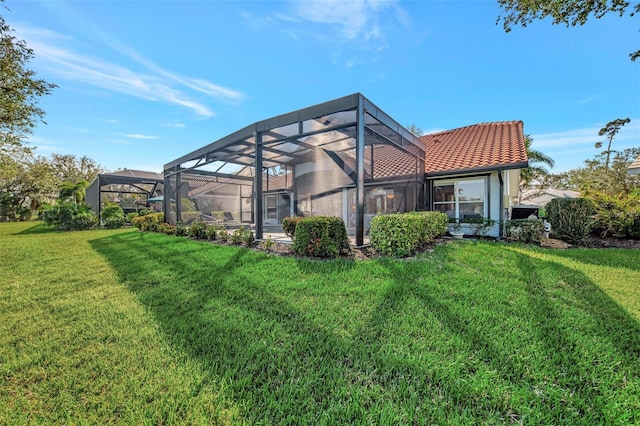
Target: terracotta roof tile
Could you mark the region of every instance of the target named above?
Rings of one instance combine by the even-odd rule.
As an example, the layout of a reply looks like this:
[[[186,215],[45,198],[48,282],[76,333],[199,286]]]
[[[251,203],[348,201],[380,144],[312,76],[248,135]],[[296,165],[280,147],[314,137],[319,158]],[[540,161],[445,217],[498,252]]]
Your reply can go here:
[[[476,124],[460,128],[427,135],[421,137],[426,149],[425,168],[426,174],[430,174],[446,172],[457,172],[505,167],[526,167],[527,159],[524,141],[523,121],[506,121],[504,122],[493,122]]]
[[[373,167],[374,179],[378,179],[402,176],[410,176],[416,174],[416,160],[414,156],[394,147],[387,145],[374,147],[374,156]]]

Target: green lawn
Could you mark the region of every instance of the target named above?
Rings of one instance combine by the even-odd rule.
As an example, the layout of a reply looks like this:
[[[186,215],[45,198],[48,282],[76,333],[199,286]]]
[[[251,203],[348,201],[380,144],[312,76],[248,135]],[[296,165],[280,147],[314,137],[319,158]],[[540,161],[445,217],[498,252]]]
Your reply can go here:
[[[582,249],[563,251],[495,243],[465,242],[448,244],[410,260],[335,261],[323,262],[271,256],[247,250],[132,230],[51,232],[37,223],[0,225],[0,424],[107,424],[245,423],[256,424],[442,424],[463,423],[586,424],[627,424],[640,422],[640,250]]]

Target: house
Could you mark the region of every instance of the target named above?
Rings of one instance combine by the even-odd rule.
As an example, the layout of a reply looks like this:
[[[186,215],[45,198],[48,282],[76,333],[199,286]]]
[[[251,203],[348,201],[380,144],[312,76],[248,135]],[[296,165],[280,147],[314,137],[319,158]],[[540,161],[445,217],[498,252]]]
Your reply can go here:
[[[640,174],[640,156],[638,156],[633,162],[633,163],[628,166],[628,174],[632,175],[636,175]]]
[[[425,178],[428,190],[427,206],[429,210],[442,211],[464,223],[465,220],[487,218],[499,221],[509,218],[510,208],[518,199],[520,169],[528,167],[528,162],[524,142],[523,121],[503,121],[477,124],[422,136],[421,139],[425,146]],[[499,226],[497,223],[487,234],[494,236],[499,236]]]
[[[528,204],[532,204],[543,208],[550,200],[557,198],[579,198],[581,194],[577,191],[569,190],[563,190],[551,188],[531,188],[523,191],[522,197],[522,201]]]
[[[461,220],[480,217],[500,220],[508,217],[510,206],[517,197],[519,168],[527,167],[522,121],[479,124],[418,138],[361,94],[358,93],[257,122],[172,161],[164,166],[164,208],[166,220],[173,223],[194,218],[231,217],[234,223],[254,226],[257,240],[267,232],[279,232],[284,217],[327,215],[342,217],[357,246],[364,244],[372,218],[380,214],[429,209],[442,211]],[[498,237],[498,226],[489,233]]]

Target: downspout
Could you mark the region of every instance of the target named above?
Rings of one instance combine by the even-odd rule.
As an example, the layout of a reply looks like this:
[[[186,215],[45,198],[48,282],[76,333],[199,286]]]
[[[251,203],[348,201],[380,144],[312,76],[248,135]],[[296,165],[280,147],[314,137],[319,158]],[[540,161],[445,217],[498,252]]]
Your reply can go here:
[[[504,187],[503,170],[498,170],[498,175],[500,188],[499,207],[500,221],[500,225],[499,238],[504,237],[506,233],[506,229],[504,205],[504,199],[506,194],[504,192]]]
[[[254,132],[255,148],[255,163],[254,167],[255,171],[255,212],[254,210],[255,228],[256,233],[254,237],[258,240],[262,240],[263,236],[263,187],[262,189],[263,181],[263,154],[262,133],[257,131]]]

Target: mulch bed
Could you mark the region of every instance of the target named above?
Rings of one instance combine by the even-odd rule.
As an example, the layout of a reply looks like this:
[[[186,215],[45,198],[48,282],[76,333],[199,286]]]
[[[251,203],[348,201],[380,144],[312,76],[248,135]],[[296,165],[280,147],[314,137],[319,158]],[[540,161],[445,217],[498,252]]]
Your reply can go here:
[[[582,247],[593,248],[611,248],[640,249],[640,240],[631,240],[612,238],[606,238],[590,237]],[[287,256],[303,258],[309,257],[299,256],[293,252],[290,244],[278,242],[274,242],[268,251],[260,244],[255,244],[249,248],[259,252],[264,252],[280,256]],[[363,246],[365,247],[352,248],[352,252],[347,258],[358,260],[365,260],[383,257],[372,246]],[[568,249],[576,247],[558,239],[549,238],[542,240],[540,246],[555,249]],[[449,237],[444,237],[434,241],[430,244],[422,249],[420,253],[432,251],[435,246],[449,243],[453,240]],[[492,238],[470,238],[467,240],[475,240],[482,239],[496,241]],[[502,240],[501,243],[509,244],[508,241]],[[317,260],[327,260],[325,259],[317,258]],[[230,242],[225,245],[232,245]],[[216,241],[217,244],[222,244]]]

